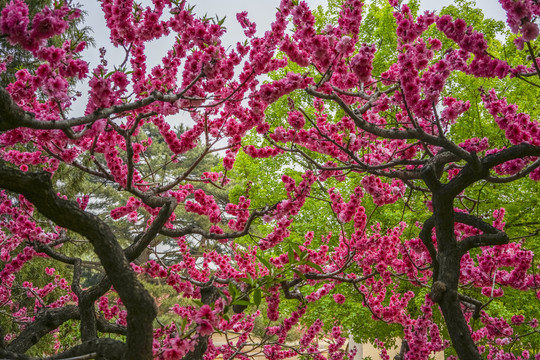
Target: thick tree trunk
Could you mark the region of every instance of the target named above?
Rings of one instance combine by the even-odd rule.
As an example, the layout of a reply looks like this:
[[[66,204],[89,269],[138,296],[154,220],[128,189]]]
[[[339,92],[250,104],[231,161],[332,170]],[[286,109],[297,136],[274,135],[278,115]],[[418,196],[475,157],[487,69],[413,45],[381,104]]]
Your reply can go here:
[[[434,284],[432,290],[432,299],[438,302],[446,323],[449,334],[454,348],[460,360],[480,360],[481,357],[473,340],[463,313],[458,296],[458,290],[460,271],[460,260],[462,255],[457,243],[454,233],[454,221],[453,196],[447,196],[442,189],[433,193],[433,204],[437,242],[437,250],[438,274],[435,275]]]
[[[458,301],[457,291],[453,290],[447,290],[439,304],[446,323],[449,334],[454,348],[460,360],[480,360],[482,359],[468,329],[468,325],[464,317],[459,300]]]
[[[80,323],[81,334],[81,338],[82,342],[90,341],[97,338],[97,331],[96,318],[95,313],[94,300],[90,298],[87,294],[83,293],[79,298],[79,308],[81,324]]]

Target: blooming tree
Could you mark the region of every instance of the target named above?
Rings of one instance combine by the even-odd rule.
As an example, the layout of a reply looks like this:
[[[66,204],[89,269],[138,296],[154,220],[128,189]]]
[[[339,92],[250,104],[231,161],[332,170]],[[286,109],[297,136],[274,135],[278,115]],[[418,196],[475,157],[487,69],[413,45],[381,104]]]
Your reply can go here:
[[[78,55],[85,47],[85,42],[67,41],[57,48],[47,40],[64,32],[81,11],[62,2],[43,9],[30,20],[26,3],[14,0],[1,11],[0,30],[9,41],[27,50],[40,65],[33,71],[22,69],[16,73],[16,80],[0,90],[0,234],[1,268],[0,305],[16,326],[2,333],[0,356],[18,360],[45,335],[77,319],[77,343],[66,348],[59,337],[50,358],[179,359],[247,358],[258,353],[275,360],[301,355],[339,360],[354,354],[343,351],[345,339],[339,323],[331,324],[325,336],[330,342],[325,356],[319,344],[325,327],[321,318],[306,326],[296,347],[286,343],[287,334],[300,325],[308,305],[330,295],[338,305],[350,301],[334,288],[346,285],[358,294],[375,319],[401,325],[406,343],[400,356],[405,359],[423,359],[452,345],[459,359],[519,359],[530,358],[525,333],[536,335],[537,320],[516,313],[510,318],[490,316],[488,302],[508,288],[538,292],[540,278],[534,271],[534,254],[520,241],[511,241],[504,228],[504,208],[486,216],[459,205],[477,182],[510,183],[525,178],[540,180],[540,125],[494,89],[480,89],[481,104],[506,142],[500,146],[498,139],[470,137],[461,141],[452,136],[452,127],[464,119],[471,102],[447,95],[448,80],[455,74],[528,83],[534,92],[540,72],[534,48],[540,7],[534,1],[502,1],[518,49],[529,52],[529,62],[516,64],[494,57],[483,35],[461,19],[427,13],[415,17],[407,5],[391,0],[397,35],[396,61],[379,73],[373,73],[377,45],[361,43],[362,2],[354,0],[343,1],[336,24],[319,27],[306,2],[282,0],[270,29],[260,36],[245,12],[237,15],[246,37],[227,50],[220,41],[225,30],[220,22],[198,17],[185,1],[153,0],[148,8],[130,1],[105,0],[101,3],[112,45],[125,49],[124,61],[111,69],[103,52],[101,64],[92,70]],[[294,154],[306,165],[301,177],[281,176],[284,199],[253,208],[248,190],[234,202],[222,205],[197,182],[224,188],[240,151],[256,159]],[[58,191],[66,180],[56,174],[67,167],[124,194],[105,215],[88,209],[92,194],[82,193],[72,199]],[[291,230],[313,194],[329,204],[339,226],[334,233],[305,233],[301,242],[290,241]],[[372,219],[363,204],[370,202],[384,210],[405,199],[408,194],[423,194],[428,214],[416,223],[383,224]],[[150,279],[157,279],[175,292],[178,302],[166,310],[173,321],[155,323],[159,301],[143,286]],[[87,254],[75,253],[70,245],[82,239],[89,241],[104,273],[94,285],[84,285]],[[160,235],[174,239],[180,262],[164,262],[157,253],[146,262],[136,261]],[[300,93],[309,101],[309,108],[290,99],[286,118],[278,122],[265,118],[266,109],[281,98]],[[160,64],[148,69],[145,52],[150,41],[169,36],[172,44]],[[71,107],[77,97],[70,85],[74,79],[87,82],[89,90],[84,114],[73,114]],[[223,171],[193,176],[200,161],[216,151],[223,154]],[[121,241],[113,220],[127,219],[138,229],[127,244]],[[23,269],[33,263],[47,263],[44,273],[51,281],[42,286]],[[185,159],[184,154],[198,149],[198,156],[180,174],[160,170]],[[182,114],[190,115],[193,126],[179,135],[169,123]],[[208,219],[208,228],[187,224],[179,217],[180,210]],[[167,156],[157,165],[146,158],[160,144],[167,145]],[[194,236],[216,243],[195,254],[188,238]],[[333,183],[353,179],[355,188],[346,198]],[[264,335],[252,339],[256,318],[265,318]],[[267,74],[295,66],[278,80],[263,82]],[[214,344],[211,337],[216,331],[231,336],[225,345]],[[462,294],[463,285],[480,289],[479,299]],[[401,283],[431,290],[422,298]],[[413,299],[421,304],[420,315],[407,311]],[[296,304],[293,312],[281,313],[283,300]],[[265,140],[256,147],[245,139],[255,136]],[[71,270],[59,275],[54,266]],[[435,321],[439,310],[445,322]]]

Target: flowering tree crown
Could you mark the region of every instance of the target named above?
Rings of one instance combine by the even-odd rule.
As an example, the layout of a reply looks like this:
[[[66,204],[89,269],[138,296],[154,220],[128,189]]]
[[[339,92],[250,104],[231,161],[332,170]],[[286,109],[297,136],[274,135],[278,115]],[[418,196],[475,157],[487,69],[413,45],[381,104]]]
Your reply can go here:
[[[506,317],[491,314],[488,304],[508,291],[528,291],[540,297],[533,252],[505,233],[505,209],[492,209],[489,214],[476,211],[467,191],[479,183],[499,184],[540,179],[540,124],[495,88],[478,90],[478,100],[449,96],[454,77],[460,75],[529,86],[535,92],[540,71],[534,48],[540,6],[533,0],[502,1],[517,50],[529,51],[529,62],[514,63],[494,57],[483,34],[459,18],[427,12],[418,16],[405,4],[391,0],[396,40],[392,64],[375,72],[378,45],[361,42],[363,4],[358,0],[341,1],[337,21],[320,28],[306,1],[282,0],[270,28],[261,37],[245,12],[236,15],[246,37],[229,49],[220,41],[225,30],[220,22],[198,17],[185,1],[153,0],[147,8],[128,0],[102,0],[101,5],[110,33],[110,44],[125,50],[124,61],[110,68],[103,51],[101,64],[92,69],[80,56],[86,43],[68,40],[58,48],[47,41],[64,32],[81,11],[61,1],[31,17],[23,0],[12,0],[0,13],[0,32],[11,42],[31,53],[39,67],[17,71],[15,81],[0,89],[0,232],[1,270],[0,305],[16,326],[3,330],[0,353],[4,358],[19,359],[46,334],[76,319],[78,342],[70,347],[57,337],[53,358],[92,356],[113,359],[182,359],[246,358],[261,353],[269,359],[283,359],[299,355],[335,359],[351,358],[355,351],[345,351],[341,324],[317,320],[302,323],[311,304],[330,298],[341,306],[356,300],[370,311],[373,319],[400,326],[403,333],[402,359],[424,359],[449,347],[460,359],[529,359],[538,320],[517,313]],[[240,153],[255,158],[297,158],[297,174],[281,174],[282,199],[255,207],[249,187],[235,202],[222,203],[209,188],[226,188]],[[73,197],[62,193],[66,168],[121,193],[107,213],[91,209],[94,193],[85,189]],[[304,231],[300,240],[291,236],[315,199],[325,205],[332,216],[333,231]],[[475,106],[483,108],[496,136],[458,138],[453,131]],[[403,216],[400,222],[385,223],[372,216],[375,208],[412,211],[414,201],[423,203],[422,218]],[[99,280],[87,285],[88,257],[71,249],[81,238],[90,243],[101,268]],[[174,38],[159,65],[149,68],[146,60],[149,42],[165,37]],[[84,114],[73,114],[73,79],[85,82],[89,88]],[[174,239],[177,262],[166,261],[159,253],[143,256],[163,238]],[[197,166],[213,153],[223,154],[222,171],[198,173]],[[43,273],[51,281],[41,285],[23,269],[33,263],[47,265]],[[181,134],[170,126],[181,114],[190,116],[192,126]],[[267,114],[281,99],[287,99],[287,109],[277,121]],[[143,283],[164,283],[167,289],[154,296]],[[294,347],[287,340],[288,333],[300,327],[302,336]],[[185,223],[189,214],[205,219],[207,227]],[[213,333],[232,335],[225,344],[212,343]],[[174,170],[193,153],[198,155],[180,172]],[[263,319],[265,329],[254,338],[256,319]],[[118,223],[131,222],[128,242]],[[168,296],[177,300],[168,308],[159,307]],[[320,339],[323,332],[330,344],[323,350]],[[103,333],[120,334],[117,339],[99,336]],[[389,358],[381,340],[382,357]]]

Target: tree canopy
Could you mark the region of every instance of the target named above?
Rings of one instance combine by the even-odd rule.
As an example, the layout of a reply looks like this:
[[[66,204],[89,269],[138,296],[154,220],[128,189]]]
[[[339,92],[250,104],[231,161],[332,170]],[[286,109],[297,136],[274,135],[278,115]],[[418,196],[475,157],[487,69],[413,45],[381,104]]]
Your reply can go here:
[[[223,46],[224,19],[198,16],[193,6],[178,0],[154,0],[143,6],[133,1],[107,0],[100,2],[111,37],[95,41],[122,49],[126,57],[112,61],[103,49],[100,64],[91,70],[81,54],[88,45],[82,37],[64,35],[80,25],[81,10],[73,2],[35,3],[31,9],[23,0],[14,0],[4,5],[0,15],[3,53],[17,53],[1,62],[0,113],[0,357],[8,359],[215,359],[284,358],[351,359],[356,351],[345,347],[348,335],[375,343],[386,360],[388,347],[401,337],[400,359],[426,359],[441,351],[458,359],[540,359],[538,245],[538,181],[540,177],[540,126],[536,106],[540,84],[538,45],[540,6],[531,0],[499,0],[507,15],[507,25],[486,18],[471,2],[459,0],[439,13],[419,13],[418,2],[331,0],[326,8],[310,9],[307,1],[281,0],[270,28],[258,35],[246,12],[236,14],[245,36],[232,47]],[[146,60],[153,40],[170,41],[160,64],[151,67]],[[78,82],[89,86],[87,95],[76,91]],[[83,101],[86,109],[79,114],[72,104]],[[226,343],[214,343],[214,334],[224,335]]]

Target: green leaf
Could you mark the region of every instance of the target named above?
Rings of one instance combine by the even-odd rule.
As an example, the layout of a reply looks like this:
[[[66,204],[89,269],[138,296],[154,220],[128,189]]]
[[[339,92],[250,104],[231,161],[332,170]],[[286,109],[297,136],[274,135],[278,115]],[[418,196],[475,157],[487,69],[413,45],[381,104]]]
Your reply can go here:
[[[179,333],[183,333],[183,326],[181,325],[179,325],[179,323],[173,320],[172,321],[174,324],[176,328]],[[185,318],[182,318],[182,320],[185,320]]]
[[[301,259],[303,253],[305,252],[303,251],[301,251],[299,247],[299,244],[298,244],[294,242],[292,242],[291,245]]]
[[[239,280],[247,284],[252,285],[253,283],[253,279],[249,278],[240,278]],[[248,275],[249,277],[249,274]]]
[[[201,307],[205,304],[203,302],[197,299],[192,299],[192,302],[196,304],[197,306]]]
[[[262,292],[260,288],[256,288],[253,295],[253,302],[257,307],[260,305],[262,297]]]
[[[238,300],[240,299],[233,301],[232,304],[235,305],[243,305],[248,306],[252,304],[248,301],[244,300]]]
[[[292,271],[302,279],[304,279],[305,281],[306,278],[304,274],[298,270],[294,269]]]
[[[257,258],[266,268],[271,269],[274,267],[265,259],[259,255],[256,255]]]
[[[322,268],[317,264],[314,263],[310,261],[305,261],[305,264],[308,265],[313,268],[317,270],[322,273],[324,272]]]
[[[291,264],[295,263],[295,257],[294,252],[291,246],[289,246],[288,251],[288,256],[289,264]]]
[[[186,327],[187,323],[187,318],[183,317],[185,318],[182,318],[181,331],[183,333]]]
[[[237,291],[235,287],[232,283],[229,283],[228,287],[231,298],[234,300],[234,299],[236,296]]]

